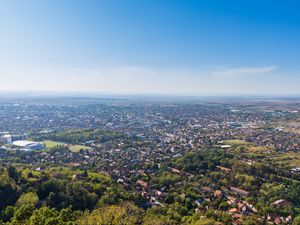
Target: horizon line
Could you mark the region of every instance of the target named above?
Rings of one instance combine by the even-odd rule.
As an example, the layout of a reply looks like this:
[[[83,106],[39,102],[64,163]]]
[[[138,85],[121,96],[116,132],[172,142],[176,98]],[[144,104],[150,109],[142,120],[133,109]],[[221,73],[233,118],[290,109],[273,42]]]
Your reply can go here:
[[[226,98],[230,97],[239,98],[282,98],[299,98],[300,94],[293,94],[271,93],[259,93],[255,94],[251,93],[215,93],[217,94],[209,93],[173,93],[139,92],[114,92],[80,91],[55,91],[47,90],[43,91],[39,90],[0,90],[0,94],[5,95],[0,97],[0,98],[5,97],[10,97],[9,95],[18,95],[16,96],[10,96],[13,97],[21,97],[25,98],[32,97],[88,97],[92,98],[105,97],[161,97],[177,97],[196,98],[207,97],[207,98],[211,97],[222,98],[222,97]],[[26,96],[23,95],[26,94]]]

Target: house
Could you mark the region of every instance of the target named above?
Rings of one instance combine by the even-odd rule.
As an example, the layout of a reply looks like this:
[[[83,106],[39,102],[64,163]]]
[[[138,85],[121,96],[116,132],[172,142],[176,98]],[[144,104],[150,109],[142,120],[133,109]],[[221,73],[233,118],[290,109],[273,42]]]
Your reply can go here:
[[[220,148],[224,149],[228,149],[232,146],[230,145],[221,145]]]
[[[277,224],[282,224],[282,222],[280,218],[278,216],[277,219],[276,217],[274,221],[275,223],[276,224],[279,225]]]
[[[202,190],[205,192],[211,192],[213,190],[209,187],[207,186],[204,186],[203,188],[202,186]]]
[[[248,196],[249,194],[250,193],[246,191],[235,187],[230,187],[230,190],[236,193],[244,196]]]
[[[220,166],[216,166],[216,168],[217,168],[224,172],[229,173],[232,171],[230,168],[228,168]]]
[[[186,172],[185,175],[189,177],[187,178],[193,178],[195,176],[193,174],[189,173]]]
[[[75,174],[74,176],[73,174],[73,179],[76,180],[85,180],[87,178],[86,175],[82,174]]]
[[[117,183],[123,183],[124,181],[124,179],[119,178],[117,181]]]
[[[235,214],[234,213],[232,217],[235,219],[241,219],[242,218],[242,214],[236,213]]]
[[[249,208],[253,211],[251,212],[257,213],[258,212],[256,208],[251,204],[247,203],[249,202],[244,201],[243,203]]]
[[[143,180],[138,180],[136,183],[142,187],[144,188],[148,188],[148,186],[147,182],[141,181]]]
[[[150,199],[150,203],[152,207],[158,206],[163,207],[165,206],[160,202],[155,199],[157,198],[151,197]]]
[[[196,202],[195,203],[199,206],[200,206],[203,201],[202,199],[198,199],[194,201]]]
[[[292,205],[292,203],[284,199],[281,199],[277,200],[271,204],[277,207],[284,208],[282,207],[287,207]]]
[[[176,174],[181,174],[181,171],[175,168],[171,168],[171,172],[175,173]]]
[[[238,210],[240,209],[234,208],[231,209],[227,212],[232,213],[238,213],[240,211]]]
[[[158,190],[154,190],[154,195],[157,197],[162,197],[163,195],[163,193],[162,192]]]
[[[217,199],[218,198],[222,196],[222,191],[218,190],[217,189],[214,193],[214,195]]]

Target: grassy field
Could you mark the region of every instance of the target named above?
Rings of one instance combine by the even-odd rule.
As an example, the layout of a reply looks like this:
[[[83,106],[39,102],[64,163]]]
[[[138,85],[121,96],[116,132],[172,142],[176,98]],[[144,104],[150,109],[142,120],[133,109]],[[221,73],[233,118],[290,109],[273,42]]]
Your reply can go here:
[[[43,141],[44,145],[45,143],[46,148],[52,148],[63,145],[67,145],[65,143],[61,142],[52,141],[48,140]]]
[[[236,139],[233,139],[229,140],[225,140],[224,143],[232,146],[232,149],[236,149],[240,147],[243,147],[247,152],[252,153],[261,153],[270,152],[274,149],[272,149],[268,147],[262,146],[258,146],[257,144],[249,142],[247,142],[243,140]]]
[[[273,157],[273,160],[280,165],[287,165],[293,167],[300,167],[300,152],[285,152],[287,153],[280,154]]]
[[[81,145],[77,145],[67,144],[62,142],[58,142],[49,140],[46,140],[42,142],[45,144],[46,148],[54,148],[60,146],[69,146],[67,147],[71,150],[70,151],[74,152],[78,152],[82,149],[89,149],[90,147],[85,146]]]
[[[284,125],[284,130],[288,132],[292,132],[300,134],[300,121],[292,121],[290,122],[289,122],[285,124]]]
[[[239,149],[242,148],[247,152],[243,154],[259,155],[264,157],[268,157],[270,159],[276,164],[279,166],[288,166],[293,168],[298,167],[300,167],[300,152],[291,152],[279,153],[277,152],[273,149],[269,147],[264,146],[260,146],[254,143],[248,142],[243,141],[243,140],[234,139],[232,140],[228,140],[224,141],[225,144],[232,145],[230,149],[234,151]]]
[[[300,118],[298,118],[296,119],[289,120],[283,121],[282,121],[275,123],[272,124],[274,128],[275,127],[279,127],[283,128],[284,131],[288,132],[292,132],[300,134]]]
[[[232,139],[230,140],[225,140],[224,143],[230,145],[245,145],[252,144],[243,140],[236,139]]]
[[[70,151],[74,152],[78,152],[82,149],[89,149],[91,148],[86,146],[80,145],[69,145],[69,147]]]
[[[260,146],[247,146],[246,149],[250,152],[264,152],[271,151],[274,149],[268,148],[270,147]]]

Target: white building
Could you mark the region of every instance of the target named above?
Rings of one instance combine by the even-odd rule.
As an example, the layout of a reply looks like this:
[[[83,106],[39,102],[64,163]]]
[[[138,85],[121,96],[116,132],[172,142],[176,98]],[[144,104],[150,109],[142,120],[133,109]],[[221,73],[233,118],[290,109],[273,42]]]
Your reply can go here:
[[[28,141],[24,140],[18,140],[20,141],[15,141],[11,144],[18,147],[20,147],[20,150],[28,151],[37,150],[41,150],[45,148],[43,147],[45,147],[43,143],[39,142]]]
[[[10,134],[6,134],[2,136],[2,140],[7,144],[12,144],[12,135]]]

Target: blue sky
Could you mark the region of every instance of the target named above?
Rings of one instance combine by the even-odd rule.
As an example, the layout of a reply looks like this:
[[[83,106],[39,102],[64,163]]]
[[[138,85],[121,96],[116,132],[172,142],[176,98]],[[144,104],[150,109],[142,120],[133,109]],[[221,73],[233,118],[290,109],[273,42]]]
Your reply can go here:
[[[190,0],[27,0],[0,0],[0,90],[13,90],[118,93],[124,93],[202,95],[300,95],[300,73],[300,5],[299,1],[265,0],[221,0],[194,1]]]

